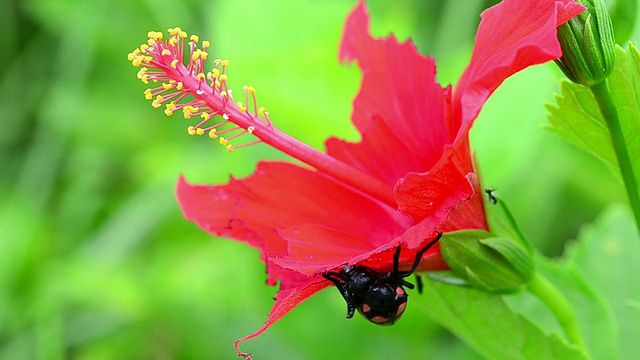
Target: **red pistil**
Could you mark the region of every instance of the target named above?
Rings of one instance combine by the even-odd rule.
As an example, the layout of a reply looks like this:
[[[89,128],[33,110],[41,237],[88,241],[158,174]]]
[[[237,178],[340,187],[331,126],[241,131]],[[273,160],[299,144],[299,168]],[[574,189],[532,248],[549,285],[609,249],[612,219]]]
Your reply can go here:
[[[206,51],[209,46],[209,41],[202,41],[202,49],[197,49],[198,37],[192,35],[188,44],[190,48],[188,61],[186,65],[184,59],[184,45],[187,34],[179,28],[169,29],[169,39],[165,41],[161,32],[149,32],[149,42],[129,54],[129,59],[134,66],[144,66],[137,75],[147,85],[149,80],[163,84],[145,91],[145,98],[153,100],[152,105],[157,108],[165,104],[165,115],[170,116],[176,111],[182,110],[185,118],[189,119],[195,115],[203,118],[196,126],[189,126],[188,131],[189,135],[203,135],[207,132],[211,138],[216,139],[229,151],[256,143],[263,142],[364,193],[392,207],[397,208],[392,187],[385,183],[280,131],[274,127],[264,107],[258,107],[254,87],[244,86],[244,102],[235,102],[232,92],[228,87],[226,69],[229,63],[227,60],[215,60],[215,67],[209,73],[204,74],[204,63],[208,56]],[[251,134],[260,140],[234,146],[229,142],[246,134]],[[212,125],[208,123],[218,116],[223,120]],[[226,137],[219,135],[236,132]],[[189,94],[195,99],[186,100]]]

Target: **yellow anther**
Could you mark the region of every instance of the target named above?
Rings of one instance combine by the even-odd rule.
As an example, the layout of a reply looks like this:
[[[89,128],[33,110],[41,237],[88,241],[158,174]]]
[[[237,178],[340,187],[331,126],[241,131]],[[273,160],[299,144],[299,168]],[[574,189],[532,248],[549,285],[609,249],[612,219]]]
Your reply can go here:
[[[181,38],[185,38],[189,35],[184,31],[180,31],[178,35]]]
[[[176,27],[174,28],[169,28],[168,31],[170,34],[171,35],[175,36],[179,34],[182,30],[180,27]]]
[[[173,83],[171,82],[167,83],[162,83],[162,86],[165,90],[169,90],[173,88]]]
[[[175,102],[171,102],[171,103],[164,105],[166,106],[166,110],[165,108],[164,113],[168,116],[174,115],[173,114],[173,110],[174,110],[176,106]]]
[[[140,55],[138,56],[137,56],[131,61],[133,66],[135,67],[139,67],[141,65],[144,58],[144,57]]]
[[[170,66],[175,69],[177,68],[177,63],[178,65],[179,61],[178,59],[175,59],[171,61]]]
[[[163,98],[161,95],[158,95],[154,101],[153,100],[152,105],[154,108],[158,108],[162,106]]]
[[[220,81],[227,81],[228,77],[226,74],[221,74],[220,77]]]
[[[233,152],[234,149],[233,148],[232,144],[228,144],[226,147],[227,151],[229,152]]]
[[[220,64],[221,62],[222,64],[222,60],[220,59],[216,59],[215,58],[214,63],[216,66]]]
[[[215,67],[212,71],[212,74],[213,78],[218,78],[220,75],[220,70],[216,68]]]
[[[150,31],[147,34],[147,35],[149,39],[153,39],[158,40],[156,39],[161,39],[163,38],[163,34],[162,32]]]
[[[245,90],[252,94],[256,92],[255,88],[252,86],[247,86]]]
[[[147,100],[151,100],[152,98],[152,94],[150,89],[146,89],[144,92],[145,98]]]
[[[220,94],[222,97],[227,97],[227,92],[225,91],[221,91]]]
[[[252,134],[255,129],[255,127],[254,126],[250,126],[247,128],[247,132],[250,134]]]
[[[183,83],[181,82],[177,82],[176,89],[179,91],[181,91],[183,87]]]
[[[246,112],[247,108],[244,106],[242,102],[237,102],[236,104],[240,111],[242,112]]]
[[[189,126],[187,129],[188,134],[192,136],[194,136],[196,134],[196,130],[194,126]]]
[[[137,74],[138,79],[140,79],[144,84],[148,84],[148,74],[146,73],[148,69],[146,67],[142,67]]]
[[[194,61],[198,59],[199,58],[203,58],[201,59],[205,60],[208,54],[205,52],[199,49],[198,49],[193,52],[192,58]]]
[[[209,120],[211,117],[209,113],[206,113],[204,112],[199,116],[205,120]]]
[[[198,112],[198,108],[188,105],[183,108],[183,114],[185,118],[185,119],[189,119],[193,116],[192,115]]]
[[[221,60],[222,67],[223,66],[228,66],[229,64],[229,60]]]
[[[163,49],[165,50],[162,50],[161,54],[162,56],[166,56],[171,55],[171,51],[167,49]]]
[[[190,40],[196,43],[199,41],[199,36],[194,34],[195,35],[191,35]]]
[[[220,137],[219,142],[220,144],[224,146],[228,145],[229,142],[224,137]]]
[[[205,39],[202,43],[203,48],[207,48],[210,47],[210,41],[206,40]]]
[[[201,56],[203,60],[206,60],[208,57],[208,53],[205,51],[201,51]]]
[[[209,137],[212,139],[214,139],[218,137],[216,134],[216,129],[214,128],[209,131]]]
[[[138,48],[131,52],[129,53],[127,57],[129,61],[132,61],[140,55],[140,49]]]
[[[259,107],[258,110],[258,114],[262,116],[264,116],[266,111],[266,108],[264,107]]]
[[[150,47],[146,44],[142,44],[140,47],[140,51],[143,53],[146,53],[149,48]]]
[[[198,81],[202,81],[206,79],[206,77],[204,73],[198,73],[197,76]]]
[[[169,40],[169,42],[168,40],[169,45],[173,46],[177,46],[178,44],[178,38],[174,36],[172,36]]]

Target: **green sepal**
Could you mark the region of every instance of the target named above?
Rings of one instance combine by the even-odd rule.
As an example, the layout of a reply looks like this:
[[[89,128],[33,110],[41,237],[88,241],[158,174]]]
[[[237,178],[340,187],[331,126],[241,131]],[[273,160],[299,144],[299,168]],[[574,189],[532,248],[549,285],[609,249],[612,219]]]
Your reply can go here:
[[[444,259],[453,270],[470,285],[477,289],[488,292],[501,294],[521,291],[535,273],[532,256],[520,246],[506,238],[496,237],[486,231],[476,230],[468,230],[444,234],[440,241],[440,247]]]
[[[495,236],[510,239],[520,246],[531,255],[534,253],[534,248],[532,244],[527,241],[516,222],[503,198],[496,194],[494,190],[486,190],[487,198],[485,201],[485,213],[490,232]]]
[[[587,10],[562,25],[558,29],[558,39],[561,45],[563,53],[562,57],[556,61],[560,68],[571,81],[589,87],[596,85],[608,77],[611,73],[615,64],[615,43],[612,23],[605,4],[603,0],[579,0],[580,3],[586,6]]]

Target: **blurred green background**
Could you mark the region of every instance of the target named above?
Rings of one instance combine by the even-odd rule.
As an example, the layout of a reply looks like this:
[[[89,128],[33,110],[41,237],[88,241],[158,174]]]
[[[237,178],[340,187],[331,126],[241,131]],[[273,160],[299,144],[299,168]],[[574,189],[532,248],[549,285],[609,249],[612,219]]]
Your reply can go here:
[[[188,137],[184,120],[168,118],[143,98],[144,85],[134,77],[137,71],[126,59],[127,54],[146,40],[146,32],[178,26],[213,42],[212,57],[229,58],[231,88],[255,85],[260,103],[268,108],[277,127],[319,148],[329,135],[358,139],[349,122],[352,100],[358,89],[360,75],[356,67],[337,63],[337,49],[344,19],[355,1],[237,1],[11,0],[0,3],[2,42],[0,97],[2,120],[0,136],[0,359],[236,359],[232,341],[255,331],[265,320],[276,289],[264,285],[265,273],[257,251],[237,242],[213,238],[184,220],[174,198],[174,185],[181,172],[193,183],[223,183],[232,175],[240,177],[250,174],[258,160],[285,158],[262,144],[230,153],[209,141]],[[489,101],[471,134],[485,186],[494,188],[506,199],[526,233],[546,255],[559,256],[566,241],[574,238],[581,225],[592,220],[607,203],[625,200],[619,184],[605,167],[540,127],[547,122],[543,102],[552,102],[561,74],[551,63],[526,70],[506,82]],[[373,326],[361,318],[345,321],[345,303],[333,288],[313,296],[256,340],[243,344],[242,349],[255,354],[257,359],[381,359],[394,358],[473,359],[479,356],[411,305],[402,321],[390,328]],[[443,84],[455,83],[468,61],[481,11],[496,1],[469,0],[391,1],[369,1],[374,35],[383,36],[393,31],[400,39],[412,37],[423,54],[433,55],[439,62],[439,78]],[[412,301],[429,301],[414,294]]]

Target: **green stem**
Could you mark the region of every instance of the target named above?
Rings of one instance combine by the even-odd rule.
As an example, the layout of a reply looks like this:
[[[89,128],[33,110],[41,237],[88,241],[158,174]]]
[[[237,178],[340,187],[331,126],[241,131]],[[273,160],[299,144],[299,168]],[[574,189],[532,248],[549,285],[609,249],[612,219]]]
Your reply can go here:
[[[604,119],[606,122],[625,186],[631,207],[634,213],[637,226],[640,231],[640,200],[636,181],[631,162],[629,157],[625,140],[620,124],[616,107],[612,99],[605,80],[589,88],[594,95]]]
[[[559,323],[564,330],[570,342],[578,347],[588,354],[587,348],[582,336],[575,314],[571,305],[555,286],[539,273],[536,273],[528,284],[527,290],[540,299],[553,313]]]

